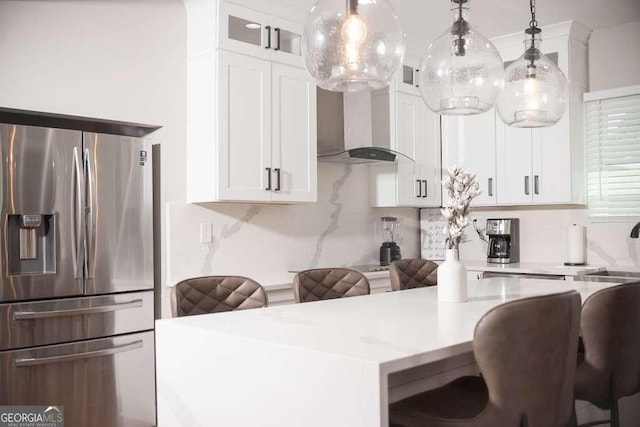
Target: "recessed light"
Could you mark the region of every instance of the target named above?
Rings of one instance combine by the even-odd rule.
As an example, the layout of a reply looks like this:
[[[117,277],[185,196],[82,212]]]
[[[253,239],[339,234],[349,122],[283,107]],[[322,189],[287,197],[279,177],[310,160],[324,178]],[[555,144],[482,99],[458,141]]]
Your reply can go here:
[[[261,25],[256,23],[248,23],[247,25],[246,23],[246,28],[251,30],[260,29],[261,27]]]

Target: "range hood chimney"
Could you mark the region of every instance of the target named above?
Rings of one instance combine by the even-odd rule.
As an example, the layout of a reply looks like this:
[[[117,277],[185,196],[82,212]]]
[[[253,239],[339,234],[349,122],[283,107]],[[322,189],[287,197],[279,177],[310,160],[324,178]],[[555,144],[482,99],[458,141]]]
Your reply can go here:
[[[372,92],[343,93],[327,91],[318,87],[317,94],[318,161],[357,164],[370,164],[380,163],[389,164],[395,162],[399,156],[412,160],[405,155],[389,148],[389,96],[372,96]]]

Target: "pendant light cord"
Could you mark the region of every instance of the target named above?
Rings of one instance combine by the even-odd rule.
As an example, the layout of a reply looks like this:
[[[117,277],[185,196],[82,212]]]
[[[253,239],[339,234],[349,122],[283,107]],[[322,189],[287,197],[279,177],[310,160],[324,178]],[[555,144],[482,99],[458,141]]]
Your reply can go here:
[[[465,41],[464,36],[469,33],[468,24],[464,19],[463,12],[463,3],[465,3],[469,0],[453,0],[453,2],[457,4],[458,19],[454,22],[452,30],[452,34],[456,36],[455,45],[455,56],[465,56],[466,52]]]
[[[348,15],[357,15],[358,11],[358,0],[347,0],[347,9]]]
[[[531,73],[531,77],[535,77],[535,60],[539,58],[537,58],[535,42],[536,37],[541,31],[538,27],[538,22],[536,19],[536,15],[535,0],[530,0],[530,7],[531,19],[529,23],[529,27],[525,32],[531,36],[531,45],[527,52],[529,52],[528,57],[530,61],[529,72]]]
[[[459,56],[464,56],[465,54],[464,42],[462,34],[463,17],[462,12],[462,1],[458,1],[458,20],[460,27],[460,29],[458,33],[458,52]]]
[[[535,0],[530,0],[530,4],[531,18],[532,18],[529,24],[530,28],[537,28],[538,24],[538,23],[535,16]]]

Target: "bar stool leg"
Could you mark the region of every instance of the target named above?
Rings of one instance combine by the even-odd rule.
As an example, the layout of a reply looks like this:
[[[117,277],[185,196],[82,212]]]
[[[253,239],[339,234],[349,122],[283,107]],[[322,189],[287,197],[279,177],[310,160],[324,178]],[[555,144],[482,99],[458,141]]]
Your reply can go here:
[[[575,404],[575,400],[574,398],[573,402],[571,415],[566,427],[578,427],[577,420],[576,408]]]
[[[613,371],[610,376],[610,396],[609,400],[610,416],[610,420],[605,420],[589,422],[581,425],[578,427],[589,427],[597,425],[608,424],[612,427],[619,427],[619,410],[618,403],[616,386],[615,381],[615,376]]]
[[[611,427],[619,427],[619,411],[617,393],[614,373],[612,371],[610,382],[610,407]]]

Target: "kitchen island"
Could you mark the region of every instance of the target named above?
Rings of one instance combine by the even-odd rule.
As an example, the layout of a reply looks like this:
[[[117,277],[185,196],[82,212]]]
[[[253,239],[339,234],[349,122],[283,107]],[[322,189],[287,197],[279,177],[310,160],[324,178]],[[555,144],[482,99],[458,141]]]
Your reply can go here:
[[[472,342],[475,325],[486,312],[501,303],[526,297],[576,289],[584,300],[594,292],[612,286],[612,283],[494,278],[469,282],[469,302],[438,304],[436,287],[245,311],[161,320],[156,323],[158,411],[159,426],[258,426],[265,427],[388,426],[388,403],[401,398],[433,365],[434,385],[447,380],[447,363],[457,373],[473,369]]]

